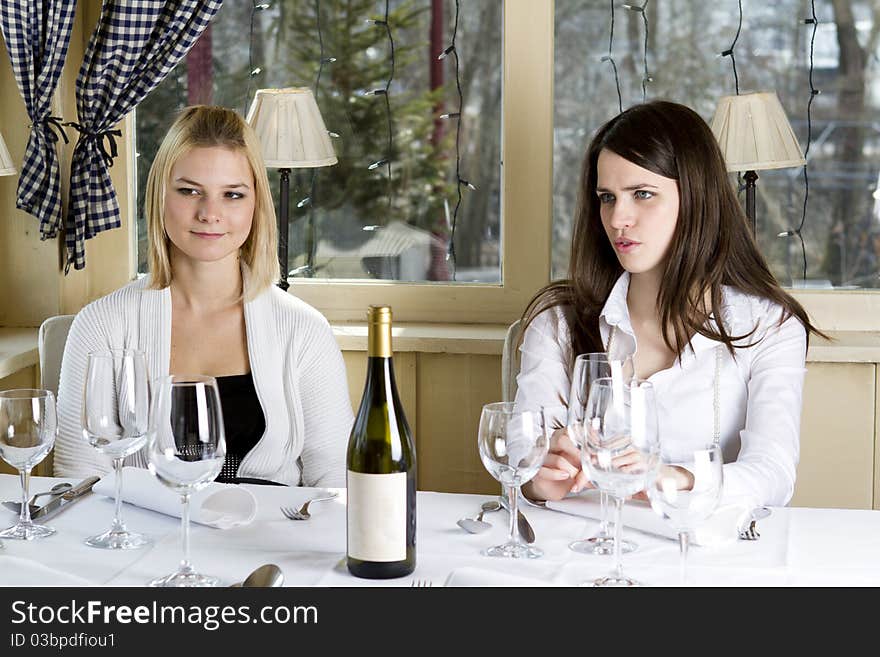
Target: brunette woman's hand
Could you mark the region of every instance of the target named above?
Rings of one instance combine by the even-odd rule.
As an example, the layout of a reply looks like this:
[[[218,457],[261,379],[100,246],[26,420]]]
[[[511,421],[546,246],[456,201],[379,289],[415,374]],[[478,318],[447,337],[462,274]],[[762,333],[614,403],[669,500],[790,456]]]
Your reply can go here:
[[[665,465],[660,468],[658,479],[674,482],[676,490],[690,490],[693,488],[694,480],[693,474],[685,468],[678,466],[671,466]],[[645,490],[633,495],[631,499],[646,501],[650,501]]]
[[[565,428],[555,430],[551,437],[549,450],[541,468],[535,477],[523,486],[523,492],[528,498],[538,500],[559,500],[563,498],[570,492],[577,492],[593,486],[581,468],[580,451],[570,438]]]

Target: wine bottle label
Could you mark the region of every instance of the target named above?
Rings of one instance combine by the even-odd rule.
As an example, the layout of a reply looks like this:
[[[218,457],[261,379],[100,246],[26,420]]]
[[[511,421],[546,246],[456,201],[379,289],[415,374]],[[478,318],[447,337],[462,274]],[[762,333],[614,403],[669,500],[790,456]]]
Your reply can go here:
[[[358,473],[349,470],[347,474],[347,529],[348,555],[362,561],[385,562],[402,561],[406,558],[407,473],[373,474]]]

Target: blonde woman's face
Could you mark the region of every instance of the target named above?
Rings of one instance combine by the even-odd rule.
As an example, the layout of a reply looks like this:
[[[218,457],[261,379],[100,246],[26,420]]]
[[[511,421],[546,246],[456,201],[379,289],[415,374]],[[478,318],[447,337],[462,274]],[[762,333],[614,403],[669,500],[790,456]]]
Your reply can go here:
[[[254,176],[247,158],[242,152],[222,147],[195,147],[178,159],[172,168],[164,199],[165,230],[177,255],[201,262],[214,262],[236,257],[240,248],[248,238],[253,222],[256,196]]]

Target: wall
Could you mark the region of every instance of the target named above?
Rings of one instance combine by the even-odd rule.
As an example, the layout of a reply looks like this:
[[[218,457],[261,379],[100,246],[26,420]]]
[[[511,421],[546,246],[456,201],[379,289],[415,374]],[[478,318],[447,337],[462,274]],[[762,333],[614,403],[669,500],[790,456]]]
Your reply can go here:
[[[15,201],[18,176],[0,177],[0,279],[4,292],[0,297],[0,327],[38,326],[47,316],[75,312],[89,301],[106,294],[130,280],[132,272],[133,234],[131,186],[128,174],[134,168],[126,165],[134,158],[124,136],[119,142],[119,156],[110,172],[124,218],[122,228],[108,231],[87,242],[87,268],[79,273],[72,269],[68,277],[63,274],[63,238],[39,241],[39,220],[15,208]],[[68,121],[76,121],[75,82],[91,30],[100,15],[101,2],[79,2],[67,58],[52,105],[52,113]],[[15,81],[4,43],[0,38],[0,130],[16,165],[20,169],[29,133],[29,119]],[[71,144],[58,143],[65,208],[71,158],[76,142],[76,130],[67,128]],[[127,133],[131,129],[126,119],[118,127]]]

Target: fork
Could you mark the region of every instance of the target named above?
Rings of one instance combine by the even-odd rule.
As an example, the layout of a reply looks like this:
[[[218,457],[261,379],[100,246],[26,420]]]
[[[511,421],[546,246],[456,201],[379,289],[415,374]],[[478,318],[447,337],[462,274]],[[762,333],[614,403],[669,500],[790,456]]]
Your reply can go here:
[[[411,584],[411,587],[431,587],[433,582],[429,579],[414,579]]]
[[[757,540],[761,537],[756,528],[756,522],[753,518],[747,527],[739,532],[739,538],[742,540],[747,540],[752,541]]]
[[[307,501],[298,509],[294,507],[287,507],[283,506],[279,508],[286,517],[292,520],[308,520],[310,517],[309,506],[312,502],[325,501],[333,499],[337,497],[338,493],[333,493],[332,495],[314,498]]]

